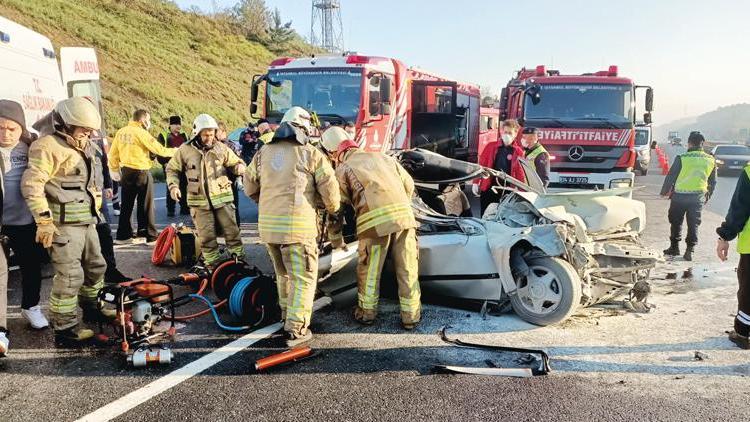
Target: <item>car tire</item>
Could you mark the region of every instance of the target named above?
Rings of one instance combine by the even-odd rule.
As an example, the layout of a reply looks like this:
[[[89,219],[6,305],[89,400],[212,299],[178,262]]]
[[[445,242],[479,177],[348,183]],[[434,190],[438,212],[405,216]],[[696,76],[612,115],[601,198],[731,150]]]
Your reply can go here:
[[[516,280],[517,290],[510,295],[511,304],[515,312],[523,320],[535,325],[544,326],[560,323],[570,317],[578,308],[581,298],[581,279],[571,264],[557,257],[539,257],[528,261],[530,276],[522,276]]]

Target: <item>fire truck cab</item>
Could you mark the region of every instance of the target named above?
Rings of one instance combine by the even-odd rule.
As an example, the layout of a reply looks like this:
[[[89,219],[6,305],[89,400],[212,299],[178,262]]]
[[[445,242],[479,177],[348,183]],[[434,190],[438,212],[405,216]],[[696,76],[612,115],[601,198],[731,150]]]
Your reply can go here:
[[[272,61],[266,74],[254,76],[251,91],[251,116],[258,118],[263,117],[273,124],[279,123],[284,113],[293,106],[300,106],[316,114],[323,125],[354,126],[356,135],[355,140],[366,150],[383,152],[393,149],[424,148],[452,158],[476,162],[479,143],[480,96],[478,86],[451,81],[422,70],[407,67],[399,60],[381,57],[348,54],[341,56],[330,56],[299,58],[280,58]]]
[[[619,76],[617,66],[610,66],[608,70],[578,75],[562,75],[559,71],[547,70],[544,65],[531,69],[524,68],[517,72],[501,92],[500,119],[516,118],[522,126],[532,126],[538,128],[539,140],[551,155],[550,188],[585,189],[602,189],[628,187],[633,186],[634,176],[633,169],[636,157],[634,146],[634,127],[636,123],[636,90],[645,89],[645,113],[643,117],[644,124],[650,124],[653,105],[653,90],[647,86],[636,86],[630,79]]]

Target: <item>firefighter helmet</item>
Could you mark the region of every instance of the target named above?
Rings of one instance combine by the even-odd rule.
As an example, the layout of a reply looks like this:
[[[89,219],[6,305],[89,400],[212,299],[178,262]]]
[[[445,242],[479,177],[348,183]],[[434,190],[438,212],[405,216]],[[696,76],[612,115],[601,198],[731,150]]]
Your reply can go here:
[[[101,116],[95,105],[89,100],[83,97],[73,97],[59,102],[55,107],[55,111],[67,126],[76,126],[94,130],[101,128]]]
[[[322,145],[326,152],[331,153],[336,152],[339,146],[342,142],[347,140],[351,140],[350,134],[340,127],[334,126],[325,131],[322,135]]]
[[[284,115],[281,122],[288,122],[296,126],[304,129],[309,135],[311,128],[311,116],[309,112],[303,108],[298,106],[294,106],[289,109]]]
[[[193,123],[192,137],[196,136],[204,129],[218,129],[218,124],[216,120],[211,116],[207,114],[199,114],[195,119]]]

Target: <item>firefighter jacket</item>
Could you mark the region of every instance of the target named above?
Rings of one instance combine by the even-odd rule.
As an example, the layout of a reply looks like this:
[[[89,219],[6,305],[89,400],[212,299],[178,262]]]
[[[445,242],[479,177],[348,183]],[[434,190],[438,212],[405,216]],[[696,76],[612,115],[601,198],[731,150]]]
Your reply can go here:
[[[258,138],[263,144],[267,144],[268,143],[272,140],[274,136],[274,132],[266,132],[258,137]]]
[[[229,178],[229,174],[237,174],[235,170],[242,162],[237,155],[221,142],[215,141],[210,148],[206,148],[201,144],[199,139],[195,138],[191,141],[180,146],[166,166],[166,175],[169,188],[179,187],[179,173],[184,173],[187,180],[187,203],[189,207],[194,208],[208,210],[221,207],[233,201],[232,183]]]
[[[411,200],[414,190],[414,183],[411,177],[394,158],[378,153],[365,152],[355,149],[350,149],[344,153],[342,163],[337,166],[336,177],[340,185],[342,200],[355,208],[357,219],[357,236],[367,238],[382,237],[408,229],[418,227],[411,205]]]
[[[705,195],[706,200],[712,196],[716,183],[716,169],[714,157],[704,152],[702,147],[695,147],[689,149],[687,153],[677,156],[671,166],[668,174],[665,178],[661,191],[661,195],[671,195],[672,193]]]
[[[750,166],[746,166],[739,178],[725,220],[722,224],[716,231],[719,236],[729,242],[738,236],[737,251],[741,254],[750,254]]]
[[[244,179],[244,189],[246,194],[258,203],[259,211],[258,228],[262,242],[270,244],[288,244],[313,242],[318,234],[316,203],[322,203],[326,211],[332,214],[337,214],[340,207],[340,195],[334,172],[327,158],[316,148],[309,143],[306,135],[301,130],[283,122],[274,138],[256,153],[247,169]]]
[[[99,212],[101,208],[103,179],[100,161],[97,157],[97,147],[90,141],[80,144],[70,137],[60,132],[48,135],[32,143],[29,150],[29,164],[22,177],[22,193],[37,224],[51,221],[59,224],[88,224],[101,222]]]
[[[172,157],[177,149],[173,148],[166,148],[162,145],[147,131],[142,127],[140,123],[131,121],[128,125],[117,131],[109,152],[109,168],[113,171],[119,171],[121,166],[137,170],[149,170],[153,164],[150,153],[163,157]]]

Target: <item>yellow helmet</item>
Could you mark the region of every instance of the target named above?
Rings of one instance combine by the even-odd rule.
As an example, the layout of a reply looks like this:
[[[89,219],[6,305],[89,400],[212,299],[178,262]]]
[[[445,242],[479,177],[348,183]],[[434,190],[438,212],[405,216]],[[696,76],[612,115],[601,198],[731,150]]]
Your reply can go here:
[[[343,128],[337,126],[333,126],[326,130],[322,135],[322,145],[325,150],[330,153],[336,152],[338,148],[341,143],[347,140],[351,140],[350,134],[346,132]]]
[[[55,107],[55,111],[67,126],[76,126],[94,130],[101,128],[101,117],[95,105],[89,99],[82,97],[72,97],[58,103]]]
[[[289,109],[284,115],[280,123],[288,122],[300,128],[304,128],[307,132],[309,134],[311,130],[311,116],[309,112],[303,108],[298,106],[294,106]]]

